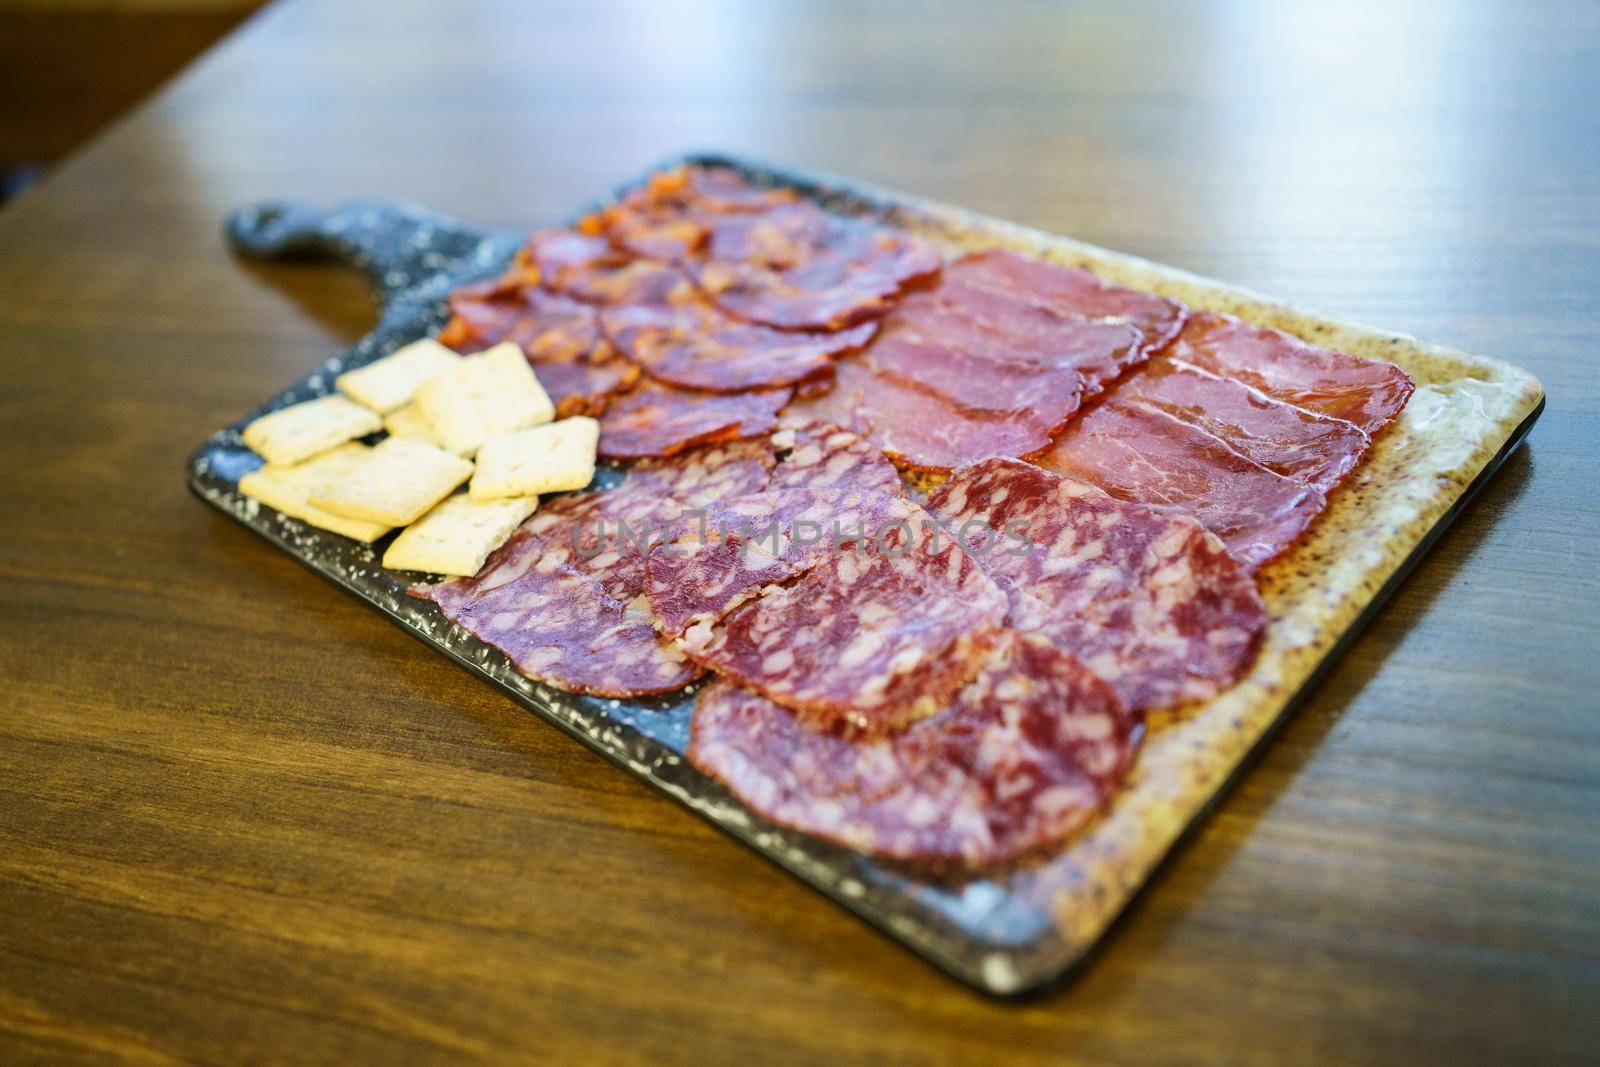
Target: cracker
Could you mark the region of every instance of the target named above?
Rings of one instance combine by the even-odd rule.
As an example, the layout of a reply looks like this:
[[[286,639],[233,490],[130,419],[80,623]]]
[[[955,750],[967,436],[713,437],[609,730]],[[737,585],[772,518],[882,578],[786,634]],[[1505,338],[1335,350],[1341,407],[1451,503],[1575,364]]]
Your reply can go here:
[[[290,466],[268,464],[245,475],[237,484],[241,493],[284,514],[303,521],[315,527],[363,542],[371,542],[389,531],[392,526],[334,515],[310,504],[308,495],[328,482],[347,477],[354,468],[363,462],[372,449],[357,442],[350,442],[334,448],[298,465]]]
[[[339,375],[335,382],[338,389],[353,400],[379,413],[389,413],[411,402],[418,387],[434,375],[453,366],[461,357],[432,338],[413,342],[384,357],[355,370]]]
[[[245,427],[242,435],[244,443],[273,465],[293,465],[346,442],[381,429],[382,423],[378,415],[342,396],[331,395],[276,410],[258,418]]]
[[[412,523],[471,476],[472,463],[426,442],[392,436],[382,441],[343,477],[330,479],[310,493],[309,502],[314,506],[343,517],[398,526]]]
[[[554,406],[539,382],[518,345],[506,341],[479,354],[458,359],[454,365],[428,379],[416,391],[416,402],[435,439],[444,447],[461,455],[472,456],[489,437],[549,422],[554,418]]]
[[[469,490],[474,499],[485,500],[586,488],[594,476],[600,424],[592,418],[580,416],[489,438],[478,452],[476,469]]]
[[[383,421],[384,429],[393,437],[409,438],[434,443],[430,428],[414,402],[397,409],[384,416]]]
[[[491,553],[508,539],[516,529],[537,507],[537,497],[506,498],[490,501],[475,501],[465,494],[455,494],[448,497],[398,536],[383,555],[383,567],[466,577],[477,573]]]

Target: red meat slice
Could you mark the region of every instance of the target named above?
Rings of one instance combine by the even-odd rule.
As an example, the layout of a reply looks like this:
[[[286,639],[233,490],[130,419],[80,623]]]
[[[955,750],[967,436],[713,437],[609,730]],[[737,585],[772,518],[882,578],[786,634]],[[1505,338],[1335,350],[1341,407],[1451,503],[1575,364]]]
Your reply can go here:
[[[1129,323],[1141,332],[1148,350],[1158,349],[1176,335],[1187,314],[1182,304],[1156,295],[1109,285],[1086,269],[1065,267],[1033,259],[1002,248],[963,256],[945,269],[948,280],[1008,291],[1038,302],[1056,311],[1096,319],[1107,319]]]
[[[685,390],[647,380],[630,391],[612,399],[602,419],[598,451],[602,457],[620,459],[670,455],[696,444],[757,436],[776,427],[778,412],[794,394],[790,388],[770,389],[724,394]]]
[[[674,645],[663,641],[652,628],[648,614],[604,592],[601,584],[561,564],[546,560],[541,543],[523,529],[493,555],[484,570],[473,578],[447,582],[415,593],[437,603],[445,616],[505,653],[522,674],[569,692],[628,697],[673,691],[693,680],[700,672]]]
[[[684,632],[683,647],[693,659],[820,723],[869,735],[897,729],[935,712],[972,677],[996,638],[1006,599],[975,563],[919,509],[912,508],[904,523],[882,527],[872,544],[830,554],[791,585],[768,589],[716,623],[698,623]]]
[[[707,302],[697,300],[679,304],[609,308],[600,312],[603,329],[617,347],[655,379],[683,387],[718,392],[787,385],[831,376],[834,357],[857,350],[871,339],[877,325],[869,323],[836,333],[787,332],[736,320]]]
[[[1274,473],[1242,455],[1204,431],[1155,409],[1123,403],[1115,397],[1075,420],[1038,461],[1048,469],[1092,483],[1121,500],[1168,508],[1192,516],[1221,539],[1233,557],[1252,570],[1281,553],[1309,527],[1326,505],[1326,498],[1317,489]]]
[[[1118,403],[1155,409],[1207,433],[1262,467],[1327,494],[1357,465],[1371,444],[1368,435],[1352,424],[1280,402],[1241,383],[1202,371],[1178,360],[1162,356],[1120,384],[1115,394]]]
[[[728,214],[712,220],[704,259],[691,268],[699,284],[720,306],[742,319],[784,329],[840,329],[884,313],[905,286],[938,273],[941,260],[931,248],[905,234],[831,216],[808,202],[801,201],[752,214]]]
[[[928,503],[928,509],[1006,593],[1011,627],[1044,635],[1110,682],[1131,710],[1152,710],[1210,697],[1236,683],[1254,660],[1268,619],[1252,577],[1194,519],[1116,500],[1090,485],[1014,460],[993,460],[954,474]]]
[[[1393,420],[1406,403],[1414,389],[1413,381],[1395,365],[1313,346],[1280,331],[1253,326],[1229,315],[1197,312],[1188,321],[1166,353],[1174,358],[1224,378],[1234,379],[1273,398],[1308,411],[1344,420],[1373,437]]]
[[[1041,638],[1005,632],[976,675],[941,711],[890,737],[874,741],[852,740],[822,731],[765,698],[724,680],[709,685],[698,698],[688,756],[698,769],[723,781],[748,807],[769,821],[881,857],[942,867],[976,869],[994,866],[1058,845],[1086,824],[1104,805],[1129,768],[1139,732],[1138,723],[1110,686],[1079,661]]]

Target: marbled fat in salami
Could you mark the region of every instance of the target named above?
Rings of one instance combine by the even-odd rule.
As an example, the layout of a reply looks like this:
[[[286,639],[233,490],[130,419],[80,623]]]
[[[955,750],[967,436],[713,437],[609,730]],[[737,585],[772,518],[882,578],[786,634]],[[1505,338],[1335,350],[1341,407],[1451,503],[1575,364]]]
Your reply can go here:
[[[1210,697],[1234,684],[1254,661],[1268,618],[1253,580],[1214,537],[1191,518],[1116,500],[1091,485],[1019,461],[998,459],[955,473],[926,505],[1006,594],[1011,627],[1044,635],[1110,682],[1131,710],[1148,711]]]
[[[670,455],[696,444],[757,436],[776,427],[778,411],[792,398],[793,389],[781,388],[723,394],[686,390],[646,380],[628,392],[612,398],[602,419],[598,452],[604,458],[623,459]]]
[[[871,490],[902,498],[906,495],[897,472],[881,451],[860,436],[835,424],[814,422],[788,423],[771,436],[771,446],[783,455],[772,472],[769,488],[842,489]]]
[[[695,300],[668,305],[628,306],[602,309],[600,317],[605,334],[626,355],[654,379],[683,387],[716,392],[735,392],[749,389],[791,385],[832,375],[833,358],[859,349],[871,339],[877,324],[869,323],[834,333],[786,332],[737,320],[706,301]]]
[[[1137,721],[1107,683],[1065,651],[1040,638],[1006,630],[974,678],[940,711],[889,737],[873,741],[850,740],[818,729],[763,697],[722,679],[708,686],[697,700],[688,755],[695,767],[725,783],[749,808],[772,822],[884,858],[948,868],[979,869],[999,865],[1060,844],[1097,814],[1128,770],[1139,732]]]
[[[1221,539],[1235,559],[1252,570],[1278,555],[1302,535],[1326,506],[1326,497],[1314,487],[1279,475],[1242,455],[1204,431],[1153,408],[1125,404],[1115,397],[1075,419],[1038,462],[1048,469],[1092,483],[1118,499],[1171,509],[1192,516]]]
[[[442,583],[417,593],[436,602],[445,616],[506,654],[520,673],[566,691],[616,697],[637,696],[678,690],[698,676],[701,670],[683,658],[676,646],[659,639],[647,614],[605,593],[600,584],[547,557],[538,541],[521,530],[493,555],[483,571],[472,578]]]
[[[1253,326],[1229,315],[1210,313],[1192,315],[1166,354],[1211,373],[1244,383],[1273,398],[1311,412],[1344,420],[1373,437],[1393,420],[1406,403],[1415,387],[1411,379],[1395,365],[1313,346],[1280,331]]]
[[[947,267],[944,276],[951,281],[1005,291],[1030,299],[1055,311],[1089,318],[1125,322],[1140,330],[1148,350],[1156,350],[1176,336],[1186,317],[1186,309],[1178,302],[1148,293],[1112,286],[1084,268],[1066,268],[999,248],[962,257]]]
[[[802,201],[751,214],[729,214],[712,220],[704,257],[690,268],[699,284],[719,305],[740,318],[783,329],[839,329],[883,314],[905,286],[937,274],[941,260],[931,248],[907,235],[829,215],[809,202]]]
[[[992,645],[1005,612],[1005,598],[978,566],[917,508],[902,524],[884,527],[870,545],[832,553],[790,585],[767,589],[716,623],[698,623],[684,632],[683,647],[693,659],[824,725],[872,735],[898,729],[939,709],[974,673]]]
[[[1209,434],[1242,455],[1269,470],[1328,494],[1359,462],[1371,443],[1367,434],[1350,423],[1279,402],[1242,383],[1214,375],[1169,357],[1159,357],[1120,383],[1115,394],[1118,403],[1153,408]]]

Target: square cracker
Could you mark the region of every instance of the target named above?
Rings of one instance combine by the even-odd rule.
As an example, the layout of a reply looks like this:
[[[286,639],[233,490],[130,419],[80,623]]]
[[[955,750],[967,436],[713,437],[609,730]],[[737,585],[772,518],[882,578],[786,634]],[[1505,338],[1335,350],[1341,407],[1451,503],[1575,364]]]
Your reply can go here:
[[[504,342],[476,355],[460,358],[451,367],[432,376],[417,389],[416,402],[435,439],[446,448],[461,455],[472,456],[488,437],[546,423],[554,418],[554,406],[537,379],[520,348],[514,343]]]
[[[327,482],[344,478],[373,450],[357,442],[348,442],[295,466],[268,464],[242,477],[238,486],[241,493],[281,512],[316,527],[364,542],[371,542],[389,531],[392,526],[334,515],[309,504],[309,494]]]
[[[471,462],[428,443],[412,439],[390,437],[382,441],[342,477],[331,479],[312,491],[309,498],[311,505],[343,517],[398,526],[413,522],[470,477],[473,469]]]
[[[490,501],[475,501],[465,494],[455,494],[448,497],[398,536],[384,553],[383,566],[393,569],[420,571],[466,577],[477,573],[491,553],[508,539],[516,529],[537,507],[537,497],[506,498]]]
[[[580,416],[489,438],[480,449],[469,492],[474,499],[483,500],[586,488],[594,476],[600,424],[592,418]]]
[[[431,430],[414,402],[390,412],[383,417],[383,428],[393,437],[411,438],[437,444],[433,439]]]
[[[411,402],[418,387],[434,375],[453,366],[461,357],[435,340],[430,338],[413,342],[378,360],[338,376],[335,384],[341,392],[362,405],[381,413],[389,413]]]
[[[273,465],[293,465],[353,439],[380,430],[383,425],[378,415],[342,396],[331,395],[280,409],[257,418],[244,428],[242,435],[244,443]]]

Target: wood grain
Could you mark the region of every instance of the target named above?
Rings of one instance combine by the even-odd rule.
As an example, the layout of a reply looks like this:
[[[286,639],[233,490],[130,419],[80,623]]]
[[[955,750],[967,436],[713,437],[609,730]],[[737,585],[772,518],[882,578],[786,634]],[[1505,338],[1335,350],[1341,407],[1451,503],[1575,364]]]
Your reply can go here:
[[[1067,8],[1038,5],[402,5],[371,2],[273,7],[155,100],[0,213],[0,565],[9,593],[0,607],[0,1058],[24,1061],[730,1061],[1252,1063],[1305,1062],[1579,1062],[1594,1057],[1600,981],[1600,749],[1595,466],[1600,460],[1594,285],[1600,258],[1600,11],[1574,4]],[[180,465],[193,444],[367,329],[373,316],[357,279],[330,269],[236,264],[218,237],[226,210],[264,196],[409,198],[489,224],[548,222],[659,155],[709,145],[862,176],[1525,364],[1551,397],[1538,429],[1068,987],[1015,1005],[980,999],[531,717],[186,495]]]

